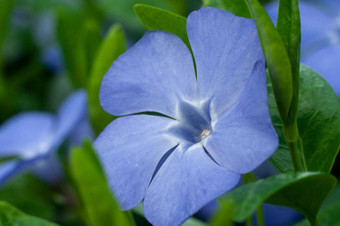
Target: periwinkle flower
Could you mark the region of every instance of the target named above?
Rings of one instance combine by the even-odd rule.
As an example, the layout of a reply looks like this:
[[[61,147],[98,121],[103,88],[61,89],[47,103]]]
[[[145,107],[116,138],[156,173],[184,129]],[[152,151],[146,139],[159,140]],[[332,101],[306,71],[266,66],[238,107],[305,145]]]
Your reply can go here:
[[[0,130],[0,158],[10,158],[10,160],[0,164],[0,185],[21,171],[28,169],[33,171],[47,181],[51,182],[58,177],[58,163],[55,154],[56,149],[62,144],[65,139],[77,126],[81,121],[84,116],[86,108],[86,93],[82,90],[74,93],[63,102],[56,116],[49,113],[35,111],[29,112],[21,113],[13,117],[1,125]]]
[[[104,109],[111,114],[123,117],[117,119],[107,126],[94,143],[104,167],[111,189],[124,210],[132,208],[143,200],[145,217],[154,225],[179,225],[206,204],[234,187],[238,182],[241,174],[251,171],[259,165],[275,151],[278,143],[277,136],[272,126],[267,106],[266,80],[264,59],[255,24],[253,20],[237,17],[228,12],[212,8],[204,8],[190,14],[187,20],[187,31],[197,68],[197,80],[192,56],[186,45],[175,35],[160,31],[152,31],[145,34],[143,38],[115,61],[103,79],[100,94],[100,100]],[[147,115],[146,112],[155,112],[159,114]]]
[[[322,76],[332,87],[337,95],[340,97],[340,68],[339,64],[340,54],[340,1],[328,0],[316,0],[314,1],[299,1],[299,5],[301,22],[301,62],[311,67]],[[274,22],[277,22],[278,2],[274,2],[266,6],[268,13]]]

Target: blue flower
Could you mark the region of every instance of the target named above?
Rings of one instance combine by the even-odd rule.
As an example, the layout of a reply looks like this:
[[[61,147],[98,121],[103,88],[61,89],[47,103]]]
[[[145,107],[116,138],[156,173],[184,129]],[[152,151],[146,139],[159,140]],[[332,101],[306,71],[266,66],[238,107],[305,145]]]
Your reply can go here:
[[[132,208],[143,200],[145,217],[154,225],[179,225],[206,204],[234,187],[238,182],[241,174],[251,171],[259,165],[274,152],[278,144],[277,136],[272,126],[267,106],[266,76],[264,59],[255,24],[253,20],[237,17],[230,13],[212,8],[203,8],[190,14],[187,20],[187,31],[197,68],[197,81],[192,55],[184,43],[175,35],[160,31],[150,31],[131,48],[114,62],[102,81],[100,93],[100,102],[105,110],[113,115],[126,116],[117,119],[107,126],[94,143],[106,172],[110,187],[124,210]],[[159,113],[148,116],[145,112]]]
[[[332,87],[337,95],[340,97],[340,67],[339,63],[340,55],[340,1],[328,0],[324,0],[320,1],[299,1],[299,5],[301,21],[301,62],[309,66],[325,78],[325,79]],[[266,9],[273,21],[277,21],[278,5],[278,1],[267,5]]]
[[[59,164],[55,155],[55,151],[65,139],[77,126],[81,121],[84,116],[86,108],[86,93],[83,91],[77,91],[70,96],[61,106],[56,116],[43,112],[27,112],[18,114],[7,121],[0,127],[0,158],[17,157],[13,159],[0,164],[0,185],[23,170],[30,169],[44,179],[51,182],[58,176]]]

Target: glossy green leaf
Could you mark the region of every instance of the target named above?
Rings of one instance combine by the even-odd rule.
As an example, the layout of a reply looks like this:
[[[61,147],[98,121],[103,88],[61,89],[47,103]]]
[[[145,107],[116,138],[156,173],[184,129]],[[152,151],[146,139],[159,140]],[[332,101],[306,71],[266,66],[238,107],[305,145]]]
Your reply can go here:
[[[316,225],[318,212],[322,204],[325,199],[331,192],[334,188],[337,182],[335,177],[331,175],[319,173],[319,175],[315,175],[314,177],[306,178],[303,180],[299,180],[294,183],[294,185],[285,187],[278,192],[277,192],[265,201],[271,204],[285,206],[294,209],[299,212],[303,214],[309,221],[312,225]]]
[[[88,141],[85,141],[83,147],[73,149],[71,160],[71,171],[76,185],[82,200],[87,218],[88,224],[94,226],[111,225],[130,226],[135,224],[129,217],[127,212],[121,212],[114,199],[107,185],[107,183],[99,162],[91,145]]]
[[[207,224],[194,218],[190,218],[181,225],[183,226],[208,226]],[[143,217],[144,217],[144,213],[142,204],[137,205],[134,209],[133,207],[133,212],[134,212],[139,215]]]
[[[300,81],[298,113],[298,127],[302,143],[303,150],[302,153],[305,159],[308,171],[319,171],[330,172],[340,148],[340,101],[328,83],[319,75],[307,66],[301,65],[300,70]],[[268,84],[269,104],[270,112],[274,126],[280,138],[280,145],[278,149],[270,159],[275,168],[281,172],[287,172],[292,171],[292,166],[290,160],[288,148],[283,138],[282,125],[274,101],[273,92],[270,84]]]
[[[337,186],[325,201],[318,215],[318,218],[320,225],[325,226],[339,226],[340,224],[339,212],[340,208],[340,185],[338,184]],[[297,224],[296,226],[309,226],[309,224],[307,220],[303,220],[303,221]]]
[[[99,94],[101,82],[105,74],[115,59],[116,60],[126,49],[126,42],[124,34],[120,25],[115,25],[110,28],[107,34],[98,51],[94,60],[90,75],[90,78],[88,86],[88,90],[89,112],[91,122],[94,130],[98,134],[104,129],[106,125],[112,121],[115,117],[105,112],[102,108],[99,101]]]
[[[329,206],[321,210],[319,214],[318,215],[318,220],[321,226],[340,226],[340,219],[339,215],[340,205],[340,201],[339,203]],[[297,226],[308,226],[310,225],[308,221],[306,220],[296,225]]]
[[[190,44],[187,36],[186,29],[186,18],[171,12],[162,9],[147,5],[137,4],[134,7],[135,12],[141,21],[148,29],[153,30],[160,30],[172,33],[176,35],[182,39],[186,44],[189,48]]]
[[[56,226],[58,225],[38,218],[36,217],[30,216],[25,214],[19,210],[7,203],[2,201],[0,201],[0,225],[7,226]]]
[[[244,185],[231,191],[221,198],[222,205],[231,205],[232,207],[231,215],[233,220],[238,221],[243,221],[253,213],[261,203],[265,202],[277,205],[281,205],[289,207],[301,212],[313,222],[320,207],[323,201],[332,190],[336,183],[336,178],[326,173],[308,172],[298,173],[281,174]]]
[[[279,34],[276,30],[271,20],[265,10],[257,0],[247,0],[248,5],[254,19],[256,23],[258,31],[266,61],[270,74],[276,101],[281,117],[284,121],[288,119],[288,115],[290,107],[292,100],[293,86],[292,73],[291,67],[288,55],[284,44]]]
[[[224,7],[224,9],[233,13],[238,16],[249,18],[252,18],[252,16],[250,12],[246,3],[246,0],[221,0],[222,3]]]
[[[279,10],[277,24],[277,30],[279,33],[283,42],[286,47],[288,55],[290,59],[291,65],[293,71],[293,75],[297,71],[299,71],[300,53],[301,30],[300,27],[300,18],[298,4],[298,0],[280,0],[279,6]]]
[[[300,18],[298,4],[298,0],[280,0],[279,5],[279,10],[277,24],[277,29],[286,48],[290,62],[292,71],[293,81],[293,93],[292,102],[289,111],[289,121],[285,124],[293,125],[292,127],[296,130],[297,110],[298,106],[299,90],[299,76],[300,54],[301,31],[300,24]],[[293,133],[290,137],[297,141],[298,136],[298,132],[294,131],[295,135]]]

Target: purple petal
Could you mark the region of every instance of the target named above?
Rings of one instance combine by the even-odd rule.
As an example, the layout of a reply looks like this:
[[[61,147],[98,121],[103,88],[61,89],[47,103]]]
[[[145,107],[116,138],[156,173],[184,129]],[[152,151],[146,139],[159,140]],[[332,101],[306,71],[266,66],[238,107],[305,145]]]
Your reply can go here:
[[[218,115],[233,104],[237,100],[241,93],[240,92],[244,87],[251,74],[255,62],[261,59],[264,59],[256,27],[254,20],[238,17],[228,12],[211,8],[201,8],[200,10],[190,14],[187,20],[187,32],[193,52],[196,63],[197,73],[198,95],[201,100],[211,99],[213,114]]]
[[[22,113],[15,116],[10,119],[3,124],[0,129],[0,156],[4,157],[5,156],[19,155],[24,158],[28,158],[34,156],[38,153],[46,153],[50,146],[53,138],[52,134],[52,130],[55,122],[55,118],[51,115],[46,113],[34,112],[27,113]]]
[[[95,136],[90,123],[89,119],[87,115],[84,116],[72,131],[69,138],[67,142],[68,145],[82,145],[84,139],[87,139],[92,141]]]
[[[71,94],[63,103],[59,109],[57,116],[57,125],[55,137],[54,141],[53,146],[50,150],[55,150],[76,127],[79,122],[85,117],[86,113],[86,105],[87,99],[85,90],[80,90]]]
[[[259,61],[255,66],[252,74],[246,86],[242,91],[242,95],[236,105],[232,106],[229,110],[212,123],[212,131],[210,135],[203,140],[203,144],[212,157],[222,166],[234,172],[241,173],[246,173],[253,170],[273,154],[277,147],[278,141],[276,133],[272,125],[268,110],[267,103],[266,78],[264,72],[264,63]]]
[[[137,205],[143,199],[154,172],[163,155],[172,148],[177,145],[176,141],[170,138],[166,133],[167,126],[175,120],[163,117],[142,115],[124,117],[117,119],[108,125],[95,141],[94,145],[98,153],[101,160],[108,179],[110,187],[118,200],[124,209],[129,209]]]
[[[340,54],[340,43],[336,45],[330,45],[324,48],[323,48],[316,52],[305,58],[302,62],[309,66],[321,75],[332,87],[337,95],[338,96],[340,97],[340,68],[339,64]]]
[[[11,177],[16,173],[17,173],[20,167],[19,166],[20,164],[16,161],[10,161],[0,164],[0,186],[1,186]]]
[[[192,100],[196,94],[196,88],[195,75],[192,56],[190,52],[181,39],[172,34],[160,31],[152,31],[145,34],[143,38],[114,62],[102,81],[100,92],[100,101],[103,108],[112,115],[123,115],[148,111],[158,112],[172,117],[176,117],[176,110],[179,100]]]
[[[334,13],[333,15],[338,16],[339,18],[340,10],[340,1],[330,0],[321,0],[320,5],[328,7],[325,9],[328,11],[330,11]]]
[[[204,151],[203,147],[199,144],[187,148],[180,145],[169,157],[160,169],[151,183],[144,200],[144,212],[147,219],[154,225],[179,225],[205,205],[217,197],[232,189],[239,181],[240,175],[231,172],[219,166],[212,161]]]
[[[38,177],[42,179],[42,180],[51,184],[54,184],[63,180],[63,170],[57,152],[53,152],[48,155],[43,157],[44,158],[39,158],[35,159],[35,161],[28,164],[29,169]]]

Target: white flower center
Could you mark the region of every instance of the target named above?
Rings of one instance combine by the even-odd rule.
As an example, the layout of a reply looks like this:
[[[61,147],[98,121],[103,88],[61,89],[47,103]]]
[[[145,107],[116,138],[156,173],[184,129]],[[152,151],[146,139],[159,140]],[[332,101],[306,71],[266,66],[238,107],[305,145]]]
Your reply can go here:
[[[203,130],[200,136],[200,140],[202,140],[206,137],[211,133],[211,130],[210,129],[206,129],[204,130]]]
[[[179,103],[177,111],[178,113],[175,120],[172,125],[168,128],[168,132],[173,136],[177,138],[182,141],[194,144],[199,143],[205,138],[211,134],[212,130],[210,113],[209,108],[208,102],[205,106],[204,104],[200,105],[195,104],[188,102],[183,102]]]

